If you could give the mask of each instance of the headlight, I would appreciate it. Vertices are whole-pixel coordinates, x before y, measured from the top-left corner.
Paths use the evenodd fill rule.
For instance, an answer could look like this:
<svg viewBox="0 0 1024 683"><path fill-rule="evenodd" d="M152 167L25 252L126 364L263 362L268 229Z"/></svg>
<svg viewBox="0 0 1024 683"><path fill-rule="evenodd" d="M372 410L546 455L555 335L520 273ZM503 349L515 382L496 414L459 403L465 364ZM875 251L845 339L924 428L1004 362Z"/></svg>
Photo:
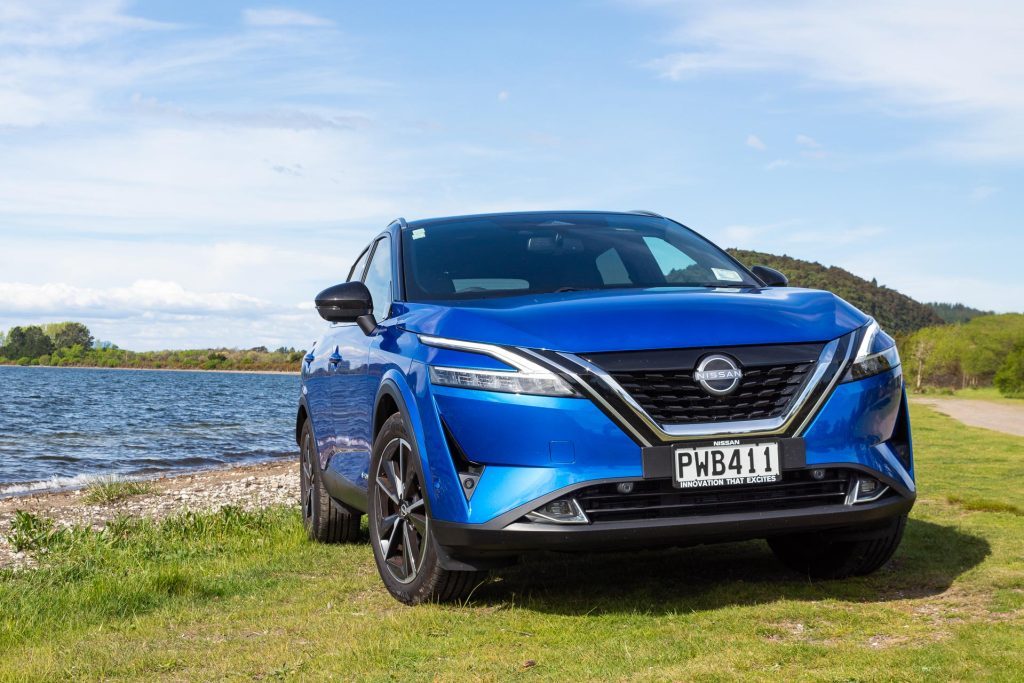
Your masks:
<svg viewBox="0 0 1024 683"><path fill-rule="evenodd" d="M487 355L511 366L514 370L488 370L439 366L429 366L430 380L434 385L520 394L567 397L579 395L574 389L558 375L518 354L496 345L420 335L420 342L430 346Z"/></svg>
<svg viewBox="0 0 1024 683"><path fill-rule="evenodd" d="M854 361L844 377L843 382L861 379L882 373L899 365L900 361L895 341L878 326L873 319L864 329Z"/></svg>

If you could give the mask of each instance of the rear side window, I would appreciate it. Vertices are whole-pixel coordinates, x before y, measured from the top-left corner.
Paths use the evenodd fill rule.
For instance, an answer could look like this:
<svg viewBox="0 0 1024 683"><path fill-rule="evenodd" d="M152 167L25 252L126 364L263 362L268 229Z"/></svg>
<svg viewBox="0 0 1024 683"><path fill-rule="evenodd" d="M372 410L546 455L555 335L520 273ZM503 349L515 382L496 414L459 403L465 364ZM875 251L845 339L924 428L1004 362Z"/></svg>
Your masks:
<svg viewBox="0 0 1024 683"><path fill-rule="evenodd" d="M388 318L392 297L392 266L390 244L390 238L386 236L377 241L365 278L364 282L371 295L374 315L380 319Z"/></svg>
<svg viewBox="0 0 1024 683"><path fill-rule="evenodd" d="M685 283L691 281L711 281L715 277L708 268L700 267L694 259L684 252L676 248L660 237L645 236L643 240L662 273L667 283Z"/></svg>

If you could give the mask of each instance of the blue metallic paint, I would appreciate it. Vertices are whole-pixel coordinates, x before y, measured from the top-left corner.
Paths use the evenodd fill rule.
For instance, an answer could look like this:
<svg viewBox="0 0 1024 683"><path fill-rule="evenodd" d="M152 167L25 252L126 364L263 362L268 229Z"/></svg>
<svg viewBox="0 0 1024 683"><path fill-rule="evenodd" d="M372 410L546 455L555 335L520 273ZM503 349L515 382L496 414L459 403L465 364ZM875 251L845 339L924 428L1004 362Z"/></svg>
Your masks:
<svg viewBox="0 0 1024 683"><path fill-rule="evenodd" d="M506 297L440 304L412 303L400 305L400 322L407 330L450 338L580 353L612 351L786 343L801 341L828 341L867 324L869 318L829 292L787 288L733 289L657 288L641 290L623 289Z"/></svg>
<svg viewBox="0 0 1024 683"><path fill-rule="evenodd" d="M465 516L449 517L434 512L436 518L455 522L482 523L542 495L570 485L593 480L638 478L642 476L640 449L588 401L581 399L544 399L476 391L433 386L434 399L470 458L490 464L485 470L470 505L465 505ZM903 392L900 369L871 378L838 386L806 433L807 464L858 464L878 471L914 491L912 475L904 470L885 441L891 437ZM575 443L576 463L569 465L551 464L546 447L553 434ZM514 411L523 419L511 419L503 411L501 420L495 417L501 408ZM469 394L487 394L488 400L465 396ZM436 453L440 459L441 450L427 449L428 457ZM443 436L438 435L437 447L444 449ZM490 420L480 418L491 408Z"/></svg>
<svg viewBox="0 0 1024 683"><path fill-rule="evenodd" d="M788 288L713 290L682 288L578 292L450 302L445 305L402 302L401 276L395 278L392 314L368 337L354 325L332 325L303 364L304 404L312 421L321 463L365 491L376 406L384 394L393 398L404 414L423 465L431 515L441 521L482 524L525 503L570 485L597 480L641 477L640 447L588 399L539 397L432 386L428 380L427 364L486 369L507 369L500 361L481 355L430 347L420 343L416 332L458 339L581 353L607 351L828 341L863 326L870 318L830 293ZM837 386L806 431L807 464L855 463L873 469L913 490L913 470L905 470L888 444L904 394L900 368L881 375ZM471 502L466 500L441 425L442 416L470 459L486 465ZM572 462L552 462L552 442L571 442ZM394 272L400 273L398 224L391 224ZM565 454L565 444L553 449Z"/></svg>

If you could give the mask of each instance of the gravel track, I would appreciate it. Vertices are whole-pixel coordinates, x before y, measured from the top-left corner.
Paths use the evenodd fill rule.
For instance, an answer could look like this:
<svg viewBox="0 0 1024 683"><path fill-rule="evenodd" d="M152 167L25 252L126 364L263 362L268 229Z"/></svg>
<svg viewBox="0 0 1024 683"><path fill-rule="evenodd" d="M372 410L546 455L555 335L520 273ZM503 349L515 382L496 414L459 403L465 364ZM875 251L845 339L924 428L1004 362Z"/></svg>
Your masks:
<svg viewBox="0 0 1024 683"><path fill-rule="evenodd" d="M915 398L915 402L928 406L967 425L979 427L1018 436L1024 436L1024 406L1009 405L977 399L937 398Z"/></svg>

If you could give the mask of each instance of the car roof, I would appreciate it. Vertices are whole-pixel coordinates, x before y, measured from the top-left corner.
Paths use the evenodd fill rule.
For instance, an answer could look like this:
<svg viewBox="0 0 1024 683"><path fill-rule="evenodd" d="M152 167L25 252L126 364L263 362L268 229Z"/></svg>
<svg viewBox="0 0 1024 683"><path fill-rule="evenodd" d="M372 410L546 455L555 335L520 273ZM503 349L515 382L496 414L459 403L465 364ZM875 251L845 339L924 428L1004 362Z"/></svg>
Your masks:
<svg viewBox="0 0 1024 683"><path fill-rule="evenodd" d="M590 210L539 210L535 211L497 212L426 218L406 222L408 227L421 227L440 222L446 222L454 220L465 220L520 216L532 216L589 215L620 215L643 216L658 218L664 217L649 211L612 211Z"/></svg>

